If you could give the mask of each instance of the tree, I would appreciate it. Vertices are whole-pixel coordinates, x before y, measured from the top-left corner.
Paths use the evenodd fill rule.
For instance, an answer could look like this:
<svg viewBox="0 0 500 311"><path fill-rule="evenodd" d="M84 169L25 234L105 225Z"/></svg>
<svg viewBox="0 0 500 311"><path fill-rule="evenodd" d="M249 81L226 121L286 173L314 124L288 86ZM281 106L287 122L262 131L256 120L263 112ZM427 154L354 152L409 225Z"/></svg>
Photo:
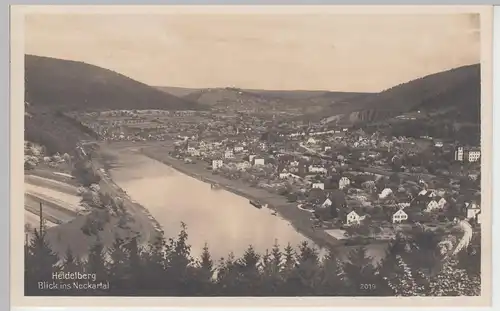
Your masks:
<svg viewBox="0 0 500 311"><path fill-rule="evenodd" d="M25 291L28 293L34 293L39 291L38 286L38 282L52 282L52 274L60 271L60 267L58 266L59 258L51 249L45 238L46 237L45 230L40 230L35 229L33 236L29 244L25 248Z"/></svg>
<svg viewBox="0 0 500 311"><path fill-rule="evenodd" d="M87 261L84 268L87 273L96 273L96 282L104 281L108 281L108 276L107 263L105 257L105 250L103 244L98 240L91 246Z"/></svg>
<svg viewBox="0 0 500 311"><path fill-rule="evenodd" d="M428 296L477 296L481 295L481 281L480 277L474 276L470 277L465 270L457 267L458 263L455 259L447 259L444 263L440 273L434 276L430 280L429 289L427 293Z"/></svg>
<svg viewBox="0 0 500 311"><path fill-rule="evenodd" d="M130 275L130 271L127 267L129 262L128 254L123 246L124 245L124 241L118 237L117 237L113 243L109 251L108 273L110 282L113 284L113 291L118 294L124 293L132 287L132 276Z"/></svg>
<svg viewBox="0 0 500 311"><path fill-rule="evenodd" d="M63 261L62 267L61 267L64 272L81 272L83 267L81 262L80 259L74 256L72 250L71 252L71 248L68 248L65 257Z"/></svg>
<svg viewBox="0 0 500 311"><path fill-rule="evenodd" d="M338 256L332 249L328 253L322 262L321 271L321 284L318 290L320 295L335 296L342 296L345 292L344 293L345 284L347 281L347 277L344 270L344 266Z"/></svg>
<svg viewBox="0 0 500 311"><path fill-rule="evenodd" d="M190 254L191 247L188 243L187 225L182 222L181 225L181 230L176 239L169 239L168 251L166 256L167 262L166 276L165 277L176 281L171 283L169 290L173 295L184 294L184 295L192 291L189 285L190 281L193 276L195 268L192 265L194 261Z"/></svg>
<svg viewBox="0 0 500 311"><path fill-rule="evenodd" d="M357 247L349 252L347 261L344 268L348 281L346 284L346 291L348 295L366 295L370 296L375 295L378 285L380 285L380 281L375 273L376 271L373 265L371 257L367 256L366 247Z"/></svg>
<svg viewBox="0 0 500 311"><path fill-rule="evenodd" d="M296 288L291 289L297 296L298 294L305 295L314 295L314 290L321 282L319 259L318 251L313 246L312 248L306 240L299 245L299 252L297 258L297 263L293 272L288 278L287 283Z"/></svg>
<svg viewBox="0 0 500 311"><path fill-rule="evenodd" d="M259 254L251 245L240 259L231 254L215 266L206 244L198 261L191 260L186 228L183 224L179 235L167 243L161 234L142 249L137 242L140 236L130 237L125 241L117 237L107 254L99 240L89 249L88 260L82 265L69 249L60 261L36 229L34 236L25 246L25 295L68 295L68 291L42 291L37 287L39 281L52 280L52 273L59 271L79 271L98 274L98 279L106 278L111 284L110 292L89 292L94 295L101 294L123 296L137 295L142 296L305 296L309 295L346 296L438 296L479 295L481 286L480 269L480 235L474 236L468 248L457 254L446 257L435 255L435 244L442 239L442 232L428 231L423 228L400 232L390 244L386 255L380 264L375 264L364 247L356 247L349 252L347 258L343 258L342 254L332 250L323 258L319 257L318 251L306 242L299 245L297 255L290 244L281 251L277 241L270 252Z"/></svg>
<svg viewBox="0 0 500 311"><path fill-rule="evenodd" d="M425 294L427 284L419 285L415 279L414 273L406 263L400 255L395 255L395 263L392 268L388 273L383 276L383 278L387 283L388 287L392 291L392 295L397 296L420 296ZM427 278L422 275L423 280Z"/></svg>
<svg viewBox="0 0 500 311"><path fill-rule="evenodd" d="M202 251L201 257L197 264L196 274L196 278L197 282L192 286L197 286L195 295L207 295L209 296L214 294L214 285L213 278L215 270L214 263L210 254L209 249L207 244L205 244Z"/></svg>

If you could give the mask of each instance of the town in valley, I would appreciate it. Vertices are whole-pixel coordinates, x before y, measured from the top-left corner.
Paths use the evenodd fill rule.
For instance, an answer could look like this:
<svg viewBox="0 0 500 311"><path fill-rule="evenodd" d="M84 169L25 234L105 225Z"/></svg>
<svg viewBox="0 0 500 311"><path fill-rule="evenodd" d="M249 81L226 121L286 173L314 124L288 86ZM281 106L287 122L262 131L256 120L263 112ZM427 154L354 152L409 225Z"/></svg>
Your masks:
<svg viewBox="0 0 500 311"><path fill-rule="evenodd" d="M37 31L44 37L43 18L29 20L27 52L24 58L25 89L24 176L25 294L31 296L57 295L166 296L479 296L481 292L481 227L487 222L482 213L481 78L479 57L444 65L406 73L411 66L392 65L382 83L364 91L350 91L346 85L371 85L374 79L346 71L343 64L331 63L345 73L345 78L332 73L330 88L311 85L305 78L279 89L287 81L278 62L256 62L264 72L256 80L268 78L269 88L249 87L236 78L244 74L231 68L232 79L216 81L220 86L195 85L185 87L145 83L132 75L133 70L148 64L150 54L159 62L165 58L134 46L139 65L132 67L130 58L120 63L129 74L120 73L116 62L99 49L81 54L97 62L53 56L37 46ZM456 17L409 17L407 25L463 23L464 41L477 43L476 33L468 30L478 22L475 14ZM151 67L148 72L162 82L181 77L196 66L189 63L169 76ZM227 34L227 39L194 40L208 49L228 45L236 39ZM272 38L261 44L270 51L295 45ZM92 280L54 280L52 275L93 275ZM169 37L148 44L181 44ZM374 18L366 29L384 24ZM247 64L234 52L235 64ZM353 23L347 19L338 19L337 23ZM130 36L117 28L116 35ZM107 69L102 64L108 62L116 65ZM405 42L406 34L393 42ZM96 25L107 22L96 17ZM212 78L224 77L221 70ZM388 23L400 23L386 16Z"/></svg>

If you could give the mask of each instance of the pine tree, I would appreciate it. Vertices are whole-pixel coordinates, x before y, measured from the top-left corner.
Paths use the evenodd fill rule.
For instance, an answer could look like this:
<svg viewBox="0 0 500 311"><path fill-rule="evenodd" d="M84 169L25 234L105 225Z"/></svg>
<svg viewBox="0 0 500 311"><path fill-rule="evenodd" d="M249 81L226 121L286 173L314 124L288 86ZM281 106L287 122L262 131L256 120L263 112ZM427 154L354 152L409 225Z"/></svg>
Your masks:
<svg viewBox="0 0 500 311"><path fill-rule="evenodd" d="M347 261L344 266L345 272L348 280L346 288L348 292L348 295L358 296L369 295L374 295L378 284L380 283L372 262L373 258L367 256L366 247L357 247L349 252Z"/></svg>
<svg viewBox="0 0 500 311"><path fill-rule="evenodd" d="M211 256L209 250L208 245L209 244L205 243L202 253L199 259L197 259L191 268L192 270L191 280L190 283L192 295L197 296L211 296L215 294L214 271L215 273L214 264Z"/></svg>
<svg viewBox="0 0 500 311"><path fill-rule="evenodd" d="M129 263L128 252L123 248L124 241L118 237L117 237L113 243L109 251L109 260L108 267L109 279L111 286L110 290L115 294L124 294L126 289L130 288L132 275L131 276L127 267Z"/></svg>
<svg viewBox="0 0 500 311"><path fill-rule="evenodd" d="M283 282L283 277L281 273L283 270L283 255L280 249L277 241L276 240L270 253L267 250L266 253L263 257L262 264L262 283L261 287L263 295L273 295L271 296L279 295L281 290L281 286Z"/></svg>
<svg viewBox="0 0 500 311"><path fill-rule="evenodd" d="M342 295L345 286L346 278L343 265L341 261L337 258L337 254L333 250L329 250L328 254L325 257L322 262L321 269L321 283L318 287L317 292L318 295L336 296Z"/></svg>
<svg viewBox="0 0 500 311"><path fill-rule="evenodd" d="M166 255L167 261L167 266L166 277L169 281L168 284L169 292L175 295L186 295L193 291L189 284L195 274L195 270L193 266L193 260L190 254L191 247L186 240L188 240L187 227L185 223L181 223L181 230L176 239L170 239L168 249L169 250Z"/></svg>
<svg viewBox="0 0 500 311"><path fill-rule="evenodd" d="M455 259L447 259L444 263L441 272L431 278L427 295L430 296L477 296L481 295L481 280L477 277L469 277L466 270L457 267L458 263Z"/></svg>
<svg viewBox="0 0 500 311"><path fill-rule="evenodd" d="M271 251L271 260L269 264L270 264L272 273L277 274L282 270L283 260L283 253L282 253L279 245L277 240L275 240L275 242Z"/></svg>
<svg viewBox="0 0 500 311"><path fill-rule="evenodd" d="M234 254L231 252L226 259L221 258L218 269L216 282L217 286L217 294L227 296L239 296L239 274L238 267L236 263Z"/></svg>
<svg viewBox="0 0 500 311"><path fill-rule="evenodd" d="M138 242L139 236L134 236L129 238L129 239L123 246L127 254L126 270L126 274L129 278L130 286L135 289L137 295L148 292L144 286L148 284L148 280L144 280L144 271L142 263L143 255L139 246Z"/></svg>
<svg viewBox="0 0 500 311"><path fill-rule="evenodd" d="M82 263L79 258L74 256L72 251L70 247L67 248L66 254L64 258L62 266L62 270L65 272L81 272L83 268Z"/></svg>
<svg viewBox="0 0 500 311"><path fill-rule="evenodd" d="M258 291L260 290L260 286L259 282L260 276L258 265L260 257L256 252L254 248L250 245L245 252L240 260L237 261L237 268L239 272L239 286L246 289L247 293L251 295L258 295Z"/></svg>
<svg viewBox="0 0 500 311"><path fill-rule="evenodd" d="M38 282L52 282L52 274L60 271L60 267L58 266L59 258L51 249L45 238L45 231L42 224L42 234L36 228L35 230L29 246L25 249L27 257L25 261L27 265L25 265L25 277L28 284L26 288L29 293L39 293L47 295L51 293L41 292L38 288Z"/></svg>
<svg viewBox="0 0 500 311"><path fill-rule="evenodd" d="M297 263L296 254L293 248L290 243L288 243L284 250L284 270L289 271L293 269Z"/></svg>
<svg viewBox="0 0 500 311"><path fill-rule="evenodd" d="M317 251L313 246L312 248L306 240L300 244L299 248L298 263L295 270L293 274L293 278L299 287L303 289L303 295L314 295L315 289L321 282L321 270L319 264L319 256Z"/></svg>
<svg viewBox="0 0 500 311"><path fill-rule="evenodd" d="M395 255L395 265L393 265L391 271L384 275L383 278L387 283L388 287L392 290L392 296L419 296L425 294L425 289L424 285L419 286L415 278L415 274L407 264L406 264L401 255Z"/></svg>
<svg viewBox="0 0 500 311"><path fill-rule="evenodd" d="M85 265L85 269L86 273L92 273L96 275L96 282L104 282L108 281L108 277L107 264L105 256L105 250L103 245L100 240L97 240L90 248L88 257L87 261ZM93 291L94 294L104 294L99 290L95 290L97 291Z"/></svg>

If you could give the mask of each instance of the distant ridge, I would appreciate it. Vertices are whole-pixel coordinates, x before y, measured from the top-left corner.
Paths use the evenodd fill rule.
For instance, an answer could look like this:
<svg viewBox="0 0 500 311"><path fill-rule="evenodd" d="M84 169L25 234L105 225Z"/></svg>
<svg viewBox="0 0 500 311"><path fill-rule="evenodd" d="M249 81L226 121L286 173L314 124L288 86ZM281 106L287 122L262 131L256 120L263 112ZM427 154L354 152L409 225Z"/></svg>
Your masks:
<svg viewBox="0 0 500 311"><path fill-rule="evenodd" d="M327 93L331 91L314 90L316 91L302 90L271 90L249 89L244 89L227 87L207 88L189 88L177 87L161 86L155 87L163 91L179 97L184 97L194 93L203 93L208 91L229 90L239 90L250 94L263 95L271 97L286 99L300 99L316 97Z"/></svg>
<svg viewBox="0 0 500 311"><path fill-rule="evenodd" d="M323 120L327 122L362 123L381 121L401 114L422 109L429 113L444 109L454 110L458 115L459 119L470 122L480 123L480 64L461 67L430 75L395 86L382 92L361 98L350 103L349 111L344 111Z"/></svg>
<svg viewBox="0 0 500 311"><path fill-rule="evenodd" d="M172 110L205 109L201 106L188 100L174 96L110 70L81 62L29 55L25 55L25 102L30 104L26 106L25 123L25 138L45 145L53 152L67 152L73 149L79 139L92 139L92 132L85 129L80 125L64 116L63 111L91 111L129 109L159 109Z"/></svg>
<svg viewBox="0 0 500 311"><path fill-rule="evenodd" d="M285 90L267 90L245 89L230 87L191 89L172 87L157 87L161 90L179 96L184 94L183 98L187 100L199 103L200 105L212 107L227 107L235 104L246 105L246 107L256 109L268 109L265 107L273 107L277 109L292 109L296 111L302 111L303 114L308 114L319 110L323 107L327 107L340 101L355 97L367 95L366 93L339 92L329 91Z"/></svg>
<svg viewBox="0 0 500 311"><path fill-rule="evenodd" d="M166 93L110 70L81 62L29 55L25 55L25 86L26 100L35 106L56 107L66 110L91 110L114 109L173 109L177 110L192 109L200 109L198 104Z"/></svg>

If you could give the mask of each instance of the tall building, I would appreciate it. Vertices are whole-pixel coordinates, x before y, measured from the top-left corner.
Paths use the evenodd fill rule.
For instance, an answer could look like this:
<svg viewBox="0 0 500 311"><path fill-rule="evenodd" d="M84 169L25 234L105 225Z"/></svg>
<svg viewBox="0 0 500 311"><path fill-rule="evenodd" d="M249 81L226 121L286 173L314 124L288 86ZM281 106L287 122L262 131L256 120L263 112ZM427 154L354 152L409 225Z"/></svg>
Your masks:
<svg viewBox="0 0 500 311"><path fill-rule="evenodd" d="M458 161L465 162L463 161L471 162L475 162L479 160L481 156L481 151L479 147L464 147L460 146L459 148L458 146L455 152L455 160Z"/></svg>

